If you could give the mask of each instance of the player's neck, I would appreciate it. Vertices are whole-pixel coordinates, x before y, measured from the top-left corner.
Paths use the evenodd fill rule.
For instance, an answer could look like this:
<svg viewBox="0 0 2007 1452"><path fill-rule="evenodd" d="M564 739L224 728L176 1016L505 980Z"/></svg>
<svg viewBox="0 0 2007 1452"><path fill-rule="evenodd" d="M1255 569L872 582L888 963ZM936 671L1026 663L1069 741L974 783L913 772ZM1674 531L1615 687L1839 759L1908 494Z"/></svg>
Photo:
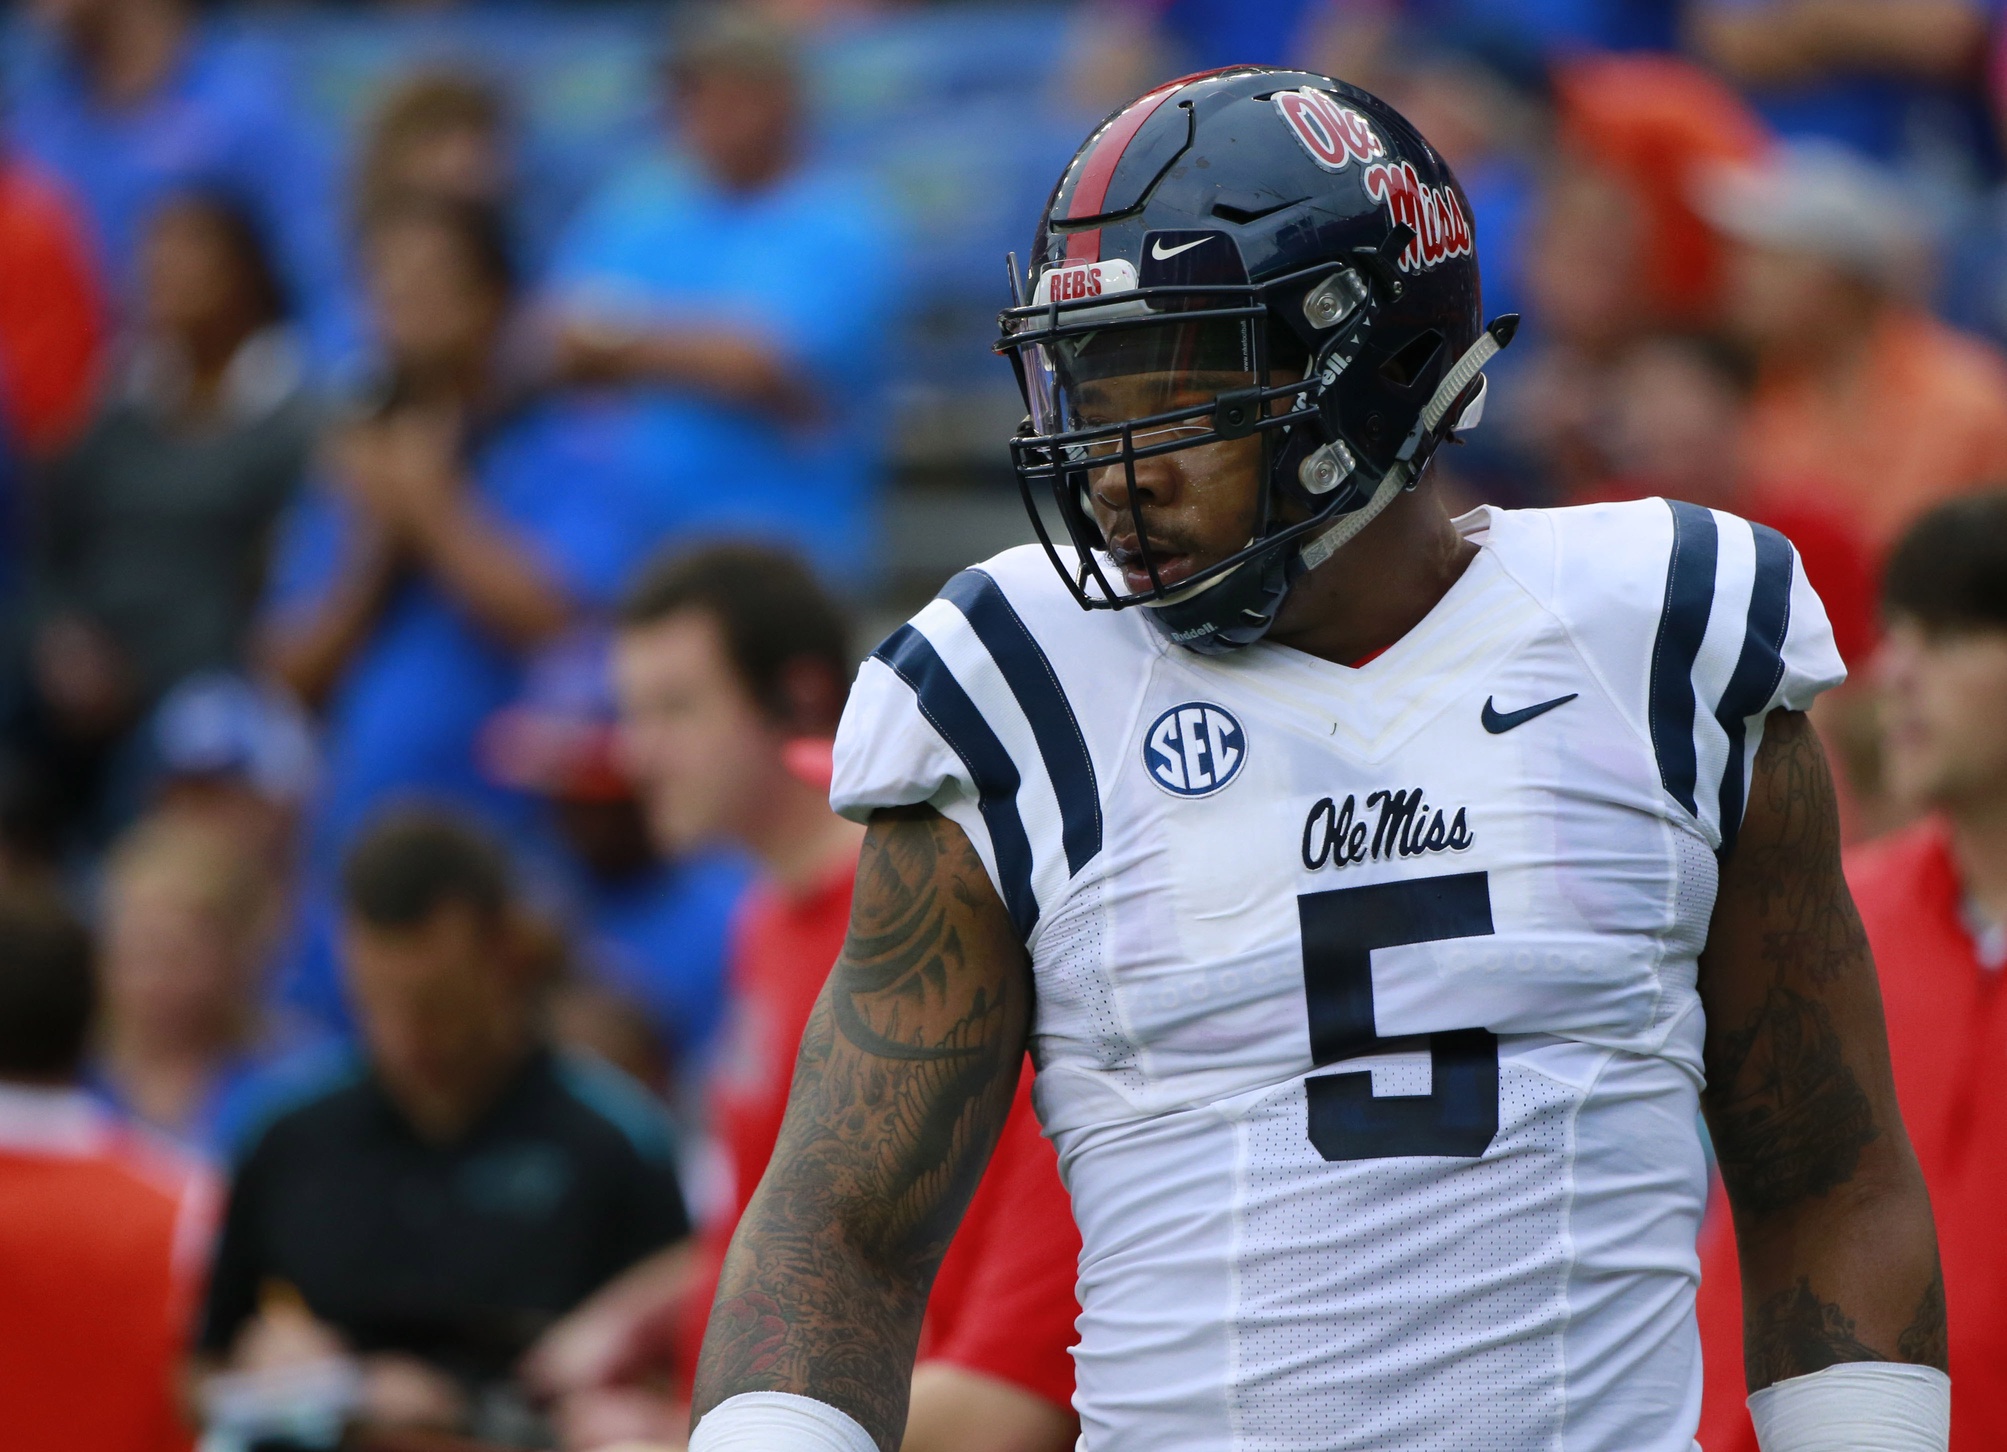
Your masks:
<svg viewBox="0 0 2007 1452"><path fill-rule="evenodd" d="M2007 923L2007 793L2001 793L1976 801L1968 801L1947 812L1951 827L1953 848L1964 890L1974 905L1994 923Z"/></svg>
<svg viewBox="0 0 2007 1452"><path fill-rule="evenodd" d="M780 782L755 821L749 822L742 838L770 880L790 897L811 891L839 866L856 858L864 828L835 815L829 807L826 792L789 777Z"/></svg>
<svg viewBox="0 0 2007 1452"><path fill-rule="evenodd" d="M1404 636L1429 613L1461 576L1478 549L1459 534L1433 487L1401 495L1353 541L1295 585L1269 638L1278 643L1343 665L1378 653Z"/></svg>

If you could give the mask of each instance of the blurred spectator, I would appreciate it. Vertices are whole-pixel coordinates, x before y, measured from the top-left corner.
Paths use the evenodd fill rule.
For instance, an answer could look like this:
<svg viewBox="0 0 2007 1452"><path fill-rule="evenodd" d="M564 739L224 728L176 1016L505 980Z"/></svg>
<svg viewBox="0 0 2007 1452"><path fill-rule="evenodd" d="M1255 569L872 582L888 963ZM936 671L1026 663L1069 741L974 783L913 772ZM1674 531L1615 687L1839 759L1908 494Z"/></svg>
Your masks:
<svg viewBox="0 0 2007 1452"><path fill-rule="evenodd" d="M277 271L295 300L316 361L331 366L351 363L356 344L328 164L322 150L303 125L289 79L271 49L227 31L225 22L199 15L193 0L31 0L32 24L15 49L6 82L11 130L22 149L62 177L85 203L114 293L133 314L144 310L141 246L146 225L166 197L193 187L225 189L250 207L258 224L276 240Z"/></svg>
<svg viewBox="0 0 2007 1452"><path fill-rule="evenodd" d="M422 71L399 82L378 105L363 136L354 190L357 215L365 226L403 197L425 197L492 208L504 207L514 189L503 103L497 93L480 79L453 71Z"/></svg>
<svg viewBox="0 0 2007 1452"><path fill-rule="evenodd" d="M97 803L100 777L135 723L176 682L194 672L241 666L274 522L298 485L310 449L313 417L283 296L249 218L220 196L182 192L166 202L148 225L144 250L144 317L124 378L82 438L50 467L38 491L40 522L32 560L28 700L12 733L20 790L36 793L55 822L83 810L122 816L131 803Z"/></svg>
<svg viewBox="0 0 2007 1452"><path fill-rule="evenodd" d="M578 973L558 999L560 1035L566 1042L595 1047L625 1067L642 1067L622 1052L636 1027L644 1034L655 1062L647 1080L667 1088L681 1081L709 1048L724 1007L724 964L728 927L748 880L748 867L738 855L708 849L662 857L651 840L644 809L617 757L608 636L597 628L561 641L532 663L523 698L488 722L479 744L486 768L500 781L543 798L557 836L578 868L569 896Z"/></svg>
<svg viewBox="0 0 2007 1452"><path fill-rule="evenodd" d="M66 194L34 164L0 146L0 274L10 281L0 292L0 458L44 458L69 441L84 422L93 399L104 338L103 302L84 225ZM10 493L0 524L0 544L11 555L16 524L11 517L17 506Z"/></svg>
<svg viewBox="0 0 2007 1452"><path fill-rule="evenodd" d="M475 72L439 67L406 75L390 88L366 122L361 135L353 185L354 211L362 227L401 199L427 198L488 208L503 217L521 276L541 276L570 209L546 189L523 186L518 123L501 87Z"/></svg>
<svg viewBox="0 0 2007 1452"><path fill-rule="evenodd" d="M1757 357L1758 379L1748 422L1746 463L1754 499L1769 503L1803 500L1832 509L1880 556L1917 513L1952 495L2007 476L2007 366L1990 346L1932 319L1913 299L1928 256L1914 214L1892 177L1831 147L1787 146L1761 167L1719 171L1703 186L1702 209L1734 242L1729 276L1728 325Z"/></svg>
<svg viewBox="0 0 2007 1452"><path fill-rule="evenodd" d="M1553 79L1557 129L1566 152L1562 165L1593 165L1628 190L1640 211L1640 300L1654 322L1691 327L1718 321L1722 281L1722 243L1694 206L1695 185L1712 165L1755 163L1772 144L1767 129L1746 102L1714 76L1686 60L1665 55L1578 56L1556 66Z"/></svg>
<svg viewBox="0 0 2007 1452"><path fill-rule="evenodd" d="M527 651L564 631L581 608L605 600L650 536L632 517L622 473L583 428L519 388L506 346L513 312L514 272L499 222L490 210L434 199L406 198L389 205L369 226L365 249L376 321L389 371L378 406L335 433L328 476L302 500L283 535L264 635L264 656L274 673L320 713L326 727L326 757L308 844L308 935L292 990L301 1006L337 1023L344 1014L334 987L329 890L338 854L363 820L387 797L421 795L464 802L502 825L528 825L529 802L483 777L473 751L481 723L516 696Z"/></svg>
<svg viewBox="0 0 2007 1452"><path fill-rule="evenodd" d="M712 1115L730 1161L729 1213L708 1222L695 1278L658 1284L656 1296L610 1305L547 1343L532 1372L546 1386L567 1391L567 1431L582 1445L633 1436L680 1436L679 1415L630 1385L637 1372L659 1359L672 1359L687 1387L729 1238L771 1155L781 1124L798 1044L824 980L844 943L861 831L829 811L830 737L841 713L851 661L843 616L799 560L765 547L719 546L652 565L629 595L615 652L625 753L645 794L657 840L674 852L727 841L751 851L764 871L738 922L732 962L732 1038L712 1089ZM984 1180L938 1276L914 1380L907 1452L1064 1452L1078 1431L1070 1409L1078 1240L1054 1156L1029 1107L1029 1073Z"/></svg>
<svg viewBox="0 0 2007 1452"><path fill-rule="evenodd" d="M268 1052L259 979L269 960L279 903L274 867L220 824L166 814L144 819L117 843L107 863L102 903L101 1020L91 1085L111 1107L171 1136L206 1158L218 1159L226 1152L245 1108L245 1087Z"/></svg>
<svg viewBox="0 0 2007 1452"><path fill-rule="evenodd" d="M190 1438L178 1415L174 1384L211 1221L214 1194L199 1173L173 1155L117 1127L77 1085L93 1006L89 941L53 901L9 896L0 900L0 1284L5 1286L5 1314L0 1316L0 1400L9 1452L183 1452Z"/></svg>
<svg viewBox="0 0 2007 1452"><path fill-rule="evenodd" d="M622 417L663 527L682 537L748 532L791 540L834 576L856 583L870 574L884 440L883 357L896 303L898 229L887 200L867 178L803 161L803 82L786 34L748 14L713 5L678 35L668 74L681 151L649 158L618 177L587 205L558 250L551 292L559 323L556 364L563 379L629 391L629 403L579 402Z"/></svg>
<svg viewBox="0 0 2007 1452"><path fill-rule="evenodd" d="M1848 854L1846 874L1877 962L1895 1080L1908 1130L1928 1185L1938 1234L1953 1375L1951 1452L1988 1452L2007 1444L2007 1263L1998 1226L2007 1154L2007 1102L1999 1093L2007 1058L2007 730L2007 494L1990 493L1938 506L1908 531L1889 562L1885 603L1890 630L1876 671L1884 710L1885 781L1922 822ZM1710 1452L1756 1452L1741 1386L1741 1307L1733 1236L1719 1216L1704 1233L1700 1311L1708 1378L1701 1438ZM1851 925L1836 917L1830 932L1844 936Z"/></svg>
<svg viewBox="0 0 2007 1452"><path fill-rule="evenodd" d="M317 756L309 722L295 702L280 689L230 673L214 672L190 676L164 698L150 722L148 798L153 809L213 825L262 859L275 874L286 877L293 866L296 829L317 777Z"/></svg>
<svg viewBox="0 0 2007 1452"><path fill-rule="evenodd" d="M1753 159L1766 145L1761 125L1736 96L1696 66L1663 55L1572 57L1553 71L1554 133L1523 241L1503 255L1522 264L1528 316L1523 336L1497 370L1499 430L1447 464L1480 480L1491 494L1543 503L1574 498L1606 484L1607 384L1618 358L1658 328L1704 328L1718 317L1722 246L1689 200L1696 178L1708 164ZM1498 199L1472 195L1479 236L1503 240L1484 214ZM1487 310L1494 303L1494 250L1485 252Z"/></svg>
<svg viewBox="0 0 2007 1452"><path fill-rule="evenodd" d="M1996 0L1694 0L1686 14L1690 41L1699 55L1749 95L1770 124L1785 137L1822 137L1956 189L1989 180L1999 167L1981 84L1984 42L2001 9Z"/></svg>
<svg viewBox="0 0 2007 1452"><path fill-rule="evenodd" d="M363 1030L363 1052L273 1112L237 1162L201 1335L203 1351L241 1370L277 1373L312 1362L359 1358L353 1419L366 1425L423 1427L536 1446L542 1433L512 1381L513 1365L542 1330L623 1274L656 1267L688 1230L660 1107L615 1070L553 1055L537 1029L540 963L498 848L448 817L415 812L383 819L357 842L344 868L344 964Z"/></svg>
<svg viewBox="0 0 2007 1452"><path fill-rule="evenodd" d="M1489 439L1472 434L1473 446L1444 464L1481 477L1487 497L1518 503L1544 504L1578 497L1601 483L1605 473L1599 405L1602 381L1617 358L1647 332L1653 319L1644 280L1645 218L1641 203L1621 181L1596 166L1565 164L1553 170L1542 189L1525 248L1527 298L1531 320L1524 351L1496 372L1498 432Z"/></svg>

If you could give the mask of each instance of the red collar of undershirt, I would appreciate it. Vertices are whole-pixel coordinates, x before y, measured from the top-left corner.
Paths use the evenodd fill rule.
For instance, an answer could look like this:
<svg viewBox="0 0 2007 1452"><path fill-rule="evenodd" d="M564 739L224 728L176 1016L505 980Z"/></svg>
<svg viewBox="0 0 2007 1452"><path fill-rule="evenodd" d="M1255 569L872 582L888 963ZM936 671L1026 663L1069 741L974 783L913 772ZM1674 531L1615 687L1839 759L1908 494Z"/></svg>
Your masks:
<svg viewBox="0 0 2007 1452"><path fill-rule="evenodd" d="M1386 653L1395 642L1390 642L1347 664L1349 668L1357 670L1363 668Z"/></svg>

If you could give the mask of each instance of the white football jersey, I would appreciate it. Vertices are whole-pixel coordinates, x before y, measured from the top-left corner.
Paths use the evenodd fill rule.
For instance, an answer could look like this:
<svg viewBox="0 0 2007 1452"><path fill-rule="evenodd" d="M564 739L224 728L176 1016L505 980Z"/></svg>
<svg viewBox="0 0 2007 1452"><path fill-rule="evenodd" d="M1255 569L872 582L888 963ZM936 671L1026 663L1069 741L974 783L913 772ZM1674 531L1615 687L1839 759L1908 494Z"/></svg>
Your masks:
<svg viewBox="0 0 2007 1452"><path fill-rule="evenodd" d="M1377 658L1351 669L1269 643L1210 658L1168 644L1139 611L1083 613L1036 546L1012 551L958 577L863 666L837 739L834 806L860 820L877 807L930 802L966 829L1029 948L1036 980L1036 1099L1083 1232L1076 1398L1086 1452L1534 1452L1690 1452L1700 1409L1696 1237L1707 1185L1696 1120L1703 1024L1695 966L1768 711L1802 707L1844 675L1822 607L1782 535L1717 511L1653 500L1559 511L1474 511L1457 525L1481 550L1427 618Z"/></svg>

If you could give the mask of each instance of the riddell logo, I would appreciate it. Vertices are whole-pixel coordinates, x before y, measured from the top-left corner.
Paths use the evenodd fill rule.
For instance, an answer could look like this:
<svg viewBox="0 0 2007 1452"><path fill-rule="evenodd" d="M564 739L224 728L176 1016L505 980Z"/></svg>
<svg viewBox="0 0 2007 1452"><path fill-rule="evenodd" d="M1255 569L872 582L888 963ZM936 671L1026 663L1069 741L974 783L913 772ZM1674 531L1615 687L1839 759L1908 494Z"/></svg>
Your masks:
<svg viewBox="0 0 2007 1452"><path fill-rule="evenodd" d="M1321 167L1334 172L1343 169L1350 160L1365 163L1386 154L1384 146L1363 115L1340 105L1323 91L1307 88L1276 93L1272 99L1281 117L1312 159Z"/></svg>
<svg viewBox="0 0 2007 1452"><path fill-rule="evenodd" d="M1410 162L1394 164L1379 163L1367 168L1363 180L1367 195L1385 206L1392 221L1407 225L1416 234L1398 259L1401 270L1412 272L1434 267L1448 258L1469 255L1473 250L1472 233L1453 189L1424 184Z"/></svg>

